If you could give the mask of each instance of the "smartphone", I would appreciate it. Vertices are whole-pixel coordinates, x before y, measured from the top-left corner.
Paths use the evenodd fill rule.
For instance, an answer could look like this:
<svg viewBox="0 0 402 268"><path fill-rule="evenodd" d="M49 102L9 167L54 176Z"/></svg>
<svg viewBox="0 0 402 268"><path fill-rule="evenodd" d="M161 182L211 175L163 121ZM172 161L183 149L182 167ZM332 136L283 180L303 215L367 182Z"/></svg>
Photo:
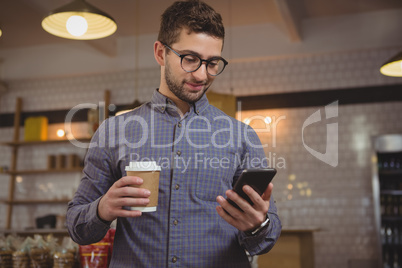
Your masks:
<svg viewBox="0 0 402 268"><path fill-rule="evenodd" d="M277 172L275 168L265 168L263 169L249 169L243 170L239 178L234 185L233 190L241 197L247 201L253 206L253 203L246 193L242 189L244 185L248 185L254 189L261 196L265 191ZM226 200L230 203L237 208L241 210L236 203L229 199Z"/></svg>

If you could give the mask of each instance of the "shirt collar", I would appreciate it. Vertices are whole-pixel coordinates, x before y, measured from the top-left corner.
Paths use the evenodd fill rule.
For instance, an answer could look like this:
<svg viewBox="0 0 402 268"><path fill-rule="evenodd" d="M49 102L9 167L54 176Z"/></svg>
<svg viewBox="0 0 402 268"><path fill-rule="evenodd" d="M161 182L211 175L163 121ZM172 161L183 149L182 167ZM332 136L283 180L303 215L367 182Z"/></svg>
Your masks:
<svg viewBox="0 0 402 268"><path fill-rule="evenodd" d="M175 110L176 105L174 103L171 99L161 94L158 89L156 89L153 94L152 99L151 97L151 102L154 107L154 109L164 114L167 110L171 110L169 109ZM198 115L208 107L209 103L207 98L205 94L204 94L201 99L194 103L190 104L194 112Z"/></svg>

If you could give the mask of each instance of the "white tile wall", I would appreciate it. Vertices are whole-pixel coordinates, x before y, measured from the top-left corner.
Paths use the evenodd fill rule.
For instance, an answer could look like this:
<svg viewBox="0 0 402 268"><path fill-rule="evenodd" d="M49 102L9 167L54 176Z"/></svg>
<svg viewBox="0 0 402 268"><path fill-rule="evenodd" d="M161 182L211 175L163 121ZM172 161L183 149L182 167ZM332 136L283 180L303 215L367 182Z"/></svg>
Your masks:
<svg viewBox="0 0 402 268"><path fill-rule="evenodd" d="M339 106L339 117L330 120L330 123L339 123L339 166L332 167L318 160L305 149L301 140L303 122L320 107L265 110L241 113L243 119L254 115L275 116L277 120L276 140L271 133L259 133L264 144L268 142L267 155L279 170L274 191L281 217L285 226L318 226L323 230L315 234L316 267L347 267L348 259L371 259L377 257L372 203L370 163L371 137L378 134L402 132L402 106L399 102ZM385 77L379 74L378 66L398 51L378 49L364 51L302 56L295 58L271 58L245 62L239 60L230 63L228 70L216 80L212 89L218 92L240 95L253 94L268 94L285 92L371 86L401 83L401 79ZM94 75L37 80L10 81L10 90L0 97L0 113L10 113L14 111L16 97L23 96L23 110L30 111L71 108L80 103L97 103L103 100L104 89L111 90L111 104L125 104L134 100L135 93L134 70L122 72ZM25 175L16 187L16 198L70 197L80 181L80 174L50 174L46 175ZM47 145L39 147L22 147L19 159L18 168L45 168L47 154L76 152L83 156L84 152L72 146ZM64 214L66 205L15 206L13 217L13 227L20 228L34 226L34 218L50 213ZM139 72L138 97L140 101L148 100L159 83L159 69L144 69ZM326 121L307 127L304 134L306 144L317 151L324 152L326 143ZM1 147L0 166L10 165L11 148ZM0 175L0 198L6 198L8 193L8 176ZM13 138L12 128L0 128L0 141L7 141ZM6 215L6 206L0 205L0 215ZM5 226L5 218L0 216L0 226ZM287 189L290 183L293 188Z"/></svg>
<svg viewBox="0 0 402 268"><path fill-rule="evenodd" d="M243 119L258 115L263 117L270 116L274 118L285 118L277 123L276 134L276 145L273 146L274 138L273 131L259 134L263 144L269 144L265 154L275 156L276 166L271 156L272 164L278 168L278 174L274 180L275 197L284 226L317 226L323 230L315 234L316 267L347 267L348 259L373 259L378 258L376 250L376 231L374 225L373 204L371 182L371 138L377 135L402 132L402 102L391 102L389 103L380 103L339 106L339 116L327 122L332 123L338 123L339 131L339 163L337 167L332 167L318 160L305 149L302 140L302 126L307 117L323 107L263 110L242 112ZM307 127L304 133L305 143L313 149L324 153L326 144L326 126L320 122ZM257 125L261 130L261 122L251 122L250 126ZM286 168L282 168L282 162L286 163ZM307 195L310 190L311 196ZM290 184L293 188L289 189Z"/></svg>
<svg viewBox="0 0 402 268"><path fill-rule="evenodd" d="M2 113L15 111L15 98L19 96L23 97L23 103L24 111L34 111L48 109L58 110L71 108L79 104L88 103L93 103L97 104L104 99L104 90L111 90L111 102L115 104L126 104L134 100L136 94L141 102L149 99L153 91L159 84L160 77L156 68L140 70L138 75L141 79L138 84L138 90L136 93L134 80L135 72L131 70L122 72L75 77L38 80L11 81L9 84L10 89L0 100L0 108Z"/></svg>
<svg viewBox="0 0 402 268"><path fill-rule="evenodd" d="M399 51L395 49L374 49L362 51L353 51L341 53L320 54L314 55L302 55L294 58L278 57L271 58L250 62L238 60L230 63L224 73L215 82L214 89L223 93L231 93L231 87L235 95L278 93L300 91L344 88L383 85L396 83L400 83L400 79L396 78L385 77L379 73L379 67L387 60Z"/></svg>

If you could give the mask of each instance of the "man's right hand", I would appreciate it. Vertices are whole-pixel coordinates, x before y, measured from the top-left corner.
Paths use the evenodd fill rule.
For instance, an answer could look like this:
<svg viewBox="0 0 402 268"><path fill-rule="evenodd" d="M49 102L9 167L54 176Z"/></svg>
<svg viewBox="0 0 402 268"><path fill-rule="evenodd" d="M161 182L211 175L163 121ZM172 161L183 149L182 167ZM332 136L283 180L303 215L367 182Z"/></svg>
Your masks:
<svg viewBox="0 0 402 268"><path fill-rule="evenodd" d="M112 221L119 217L137 217L143 214L139 211L133 211L122 208L125 206L133 206L135 207L148 205L149 201L150 191L145 189L141 189L136 187L126 187L132 185L141 185L144 181L139 177L131 176L127 176L122 178L115 182L112 186L101 199L98 205L98 214L100 218L106 221Z"/></svg>

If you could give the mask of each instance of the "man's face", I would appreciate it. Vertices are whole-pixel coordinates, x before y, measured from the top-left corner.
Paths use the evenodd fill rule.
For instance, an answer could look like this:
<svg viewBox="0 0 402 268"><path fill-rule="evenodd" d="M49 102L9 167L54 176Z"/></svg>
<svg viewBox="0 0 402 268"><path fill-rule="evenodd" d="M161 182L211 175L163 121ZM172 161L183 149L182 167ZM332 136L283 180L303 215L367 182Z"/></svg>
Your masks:
<svg viewBox="0 0 402 268"><path fill-rule="evenodd" d="M200 99L210 86L215 78L207 73L206 65L205 61L197 71L190 73L183 70L180 63L181 61L180 57L175 54L166 47L166 52L169 51L166 56L165 73L165 77L166 83L170 91L179 99L188 103L192 103L197 101ZM223 43L222 39L215 38L203 33L188 33L186 29L182 29L180 36L179 41L169 46L180 54L194 54L198 56L202 59L209 59L213 57L221 56L221 52Z"/></svg>

